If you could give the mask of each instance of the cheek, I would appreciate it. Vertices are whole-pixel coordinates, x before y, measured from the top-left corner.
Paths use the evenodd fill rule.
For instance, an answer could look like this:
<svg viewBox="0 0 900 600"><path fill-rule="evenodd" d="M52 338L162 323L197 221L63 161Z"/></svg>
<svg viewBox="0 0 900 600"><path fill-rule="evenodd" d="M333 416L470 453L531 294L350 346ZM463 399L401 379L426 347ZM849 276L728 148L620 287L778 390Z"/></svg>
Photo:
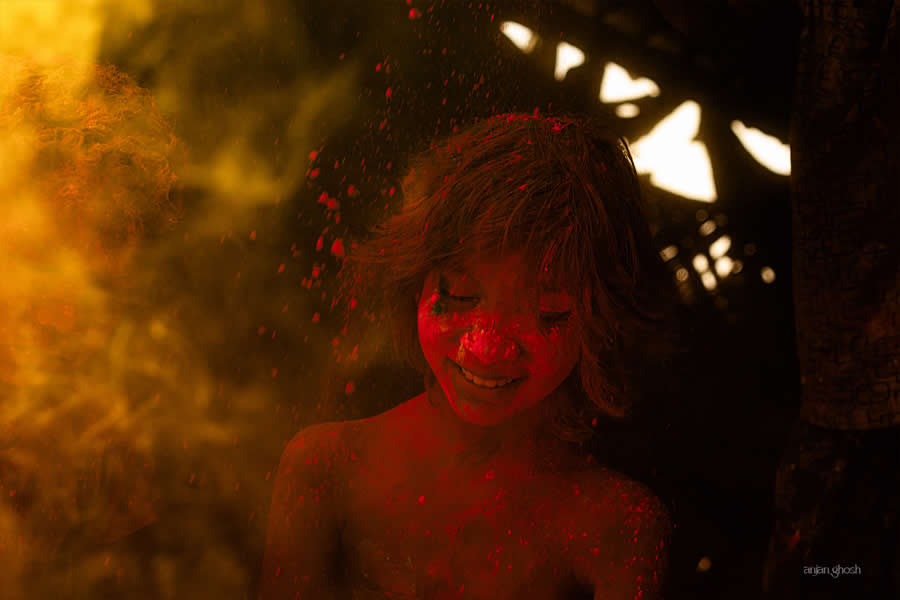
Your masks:
<svg viewBox="0 0 900 600"><path fill-rule="evenodd" d="M442 342L455 341L458 345L460 332L464 331L474 323L473 318L469 315L456 312L450 312L445 303L441 301L437 293L434 293L428 297L424 296L419 306L418 315L418 324L420 340L431 344ZM453 336L457 337L453 340Z"/></svg>
<svg viewBox="0 0 900 600"><path fill-rule="evenodd" d="M439 345L446 343L452 328L451 318L448 314L444 305L440 302L437 294L433 294L429 297L425 298L420 302L417 319L419 338L423 350L427 355L437 349Z"/></svg>
<svg viewBox="0 0 900 600"><path fill-rule="evenodd" d="M537 376L552 377L559 374L564 370L566 375L576 363L580 354L575 336L570 333L555 329L545 335L536 334L527 337L525 341L526 347L532 359L532 374Z"/></svg>

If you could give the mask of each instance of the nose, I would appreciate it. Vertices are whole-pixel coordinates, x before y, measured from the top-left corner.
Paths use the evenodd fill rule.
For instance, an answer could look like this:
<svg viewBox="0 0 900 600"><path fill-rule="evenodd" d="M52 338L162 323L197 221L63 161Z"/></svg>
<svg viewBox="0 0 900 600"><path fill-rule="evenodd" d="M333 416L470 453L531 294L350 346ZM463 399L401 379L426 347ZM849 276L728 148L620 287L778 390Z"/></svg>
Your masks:
<svg viewBox="0 0 900 600"><path fill-rule="evenodd" d="M472 329L464 334L461 339L461 346L468 352L472 353L475 358L486 365L502 362L512 362L519 358L521 351L521 346L506 333L498 330L492 326L487 327L477 324Z"/></svg>

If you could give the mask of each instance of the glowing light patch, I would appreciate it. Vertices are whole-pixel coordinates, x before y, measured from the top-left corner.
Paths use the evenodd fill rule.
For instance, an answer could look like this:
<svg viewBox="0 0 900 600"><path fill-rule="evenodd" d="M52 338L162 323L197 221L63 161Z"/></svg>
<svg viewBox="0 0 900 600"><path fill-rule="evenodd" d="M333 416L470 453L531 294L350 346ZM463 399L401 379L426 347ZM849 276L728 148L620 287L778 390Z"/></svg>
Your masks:
<svg viewBox="0 0 900 600"><path fill-rule="evenodd" d="M731 129L751 156L764 167L777 174L787 176L791 174L791 161L790 146L782 142L776 137L766 134L758 129L746 127L742 122L736 120L731 123Z"/></svg>
<svg viewBox="0 0 900 600"><path fill-rule="evenodd" d="M584 52L572 45L565 42L560 42L557 46L554 76L557 81L563 81L568 71L584 63L585 59Z"/></svg>
<svg viewBox="0 0 900 600"><path fill-rule="evenodd" d="M660 255L663 261L667 261L677 256L678 252L678 247L675 245L670 245L660 250Z"/></svg>
<svg viewBox="0 0 900 600"><path fill-rule="evenodd" d="M711 203L717 198L709 156L705 144L693 139L698 133L701 113L699 105L693 101L686 101L654 127L648 134L633 143L629 143L638 174L650 174L651 184L689 199Z"/></svg>
<svg viewBox="0 0 900 600"><path fill-rule="evenodd" d="M709 255L714 259L724 256L731 246L731 236L723 235L710 245L709 251Z"/></svg>
<svg viewBox="0 0 900 600"><path fill-rule="evenodd" d="M699 273L705 272L709 270L709 262L706 256L702 254L697 254L693 259L692 264L695 270Z"/></svg>
<svg viewBox="0 0 900 600"><path fill-rule="evenodd" d="M633 79L623 67L610 61L605 68L599 98L603 103L611 103L628 101L649 96L654 97L659 96L660 90L655 82L647 78Z"/></svg>
<svg viewBox="0 0 900 600"><path fill-rule="evenodd" d="M701 274L701 280L704 286L708 290L712 290L717 287L717 283L715 275L711 271L707 271Z"/></svg>
<svg viewBox="0 0 900 600"><path fill-rule="evenodd" d="M768 284L773 283L775 279L775 273L773 269L767 266L761 269L761 277L764 282Z"/></svg>
<svg viewBox="0 0 900 600"><path fill-rule="evenodd" d="M733 262L731 258L727 256L722 256L715 261L714 265L716 274L721 278L728 276L732 272L733 266Z"/></svg>
<svg viewBox="0 0 900 600"><path fill-rule="evenodd" d="M708 571L711 567L711 561L709 557L704 556L698 563L697 568L697 572L704 572Z"/></svg>
<svg viewBox="0 0 900 600"><path fill-rule="evenodd" d="M625 103L616 107L615 111L616 115L622 118L634 118L640 114L640 110L638 106L632 103Z"/></svg>
<svg viewBox="0 0 900 600"><path fill-rule="evenodd" d="M708 220L701 224L698 230L701 236L706 236L710 234L715 231L716 227L716 223L712 220Z"/></svg>
<svg viewBox="0 0 900 600"><path fill-rule="evenodd" d="M535 48L537 41L537 37L532 30L525 26L512 21L506 21L501 24L500 29L503 34L508 38L521 50L525 53L529 53Z"/></svg>

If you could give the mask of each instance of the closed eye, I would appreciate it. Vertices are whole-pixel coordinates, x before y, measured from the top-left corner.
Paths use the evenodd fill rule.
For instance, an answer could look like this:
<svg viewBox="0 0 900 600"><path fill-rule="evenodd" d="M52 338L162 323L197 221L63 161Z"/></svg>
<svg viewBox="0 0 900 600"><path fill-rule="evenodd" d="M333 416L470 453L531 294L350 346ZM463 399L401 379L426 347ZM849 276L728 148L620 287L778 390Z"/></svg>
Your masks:
<svg viewBox="0 0 900 600"><path fill-rule="evenodd" d="M567 320L571 314L571 311L567 311L565 312L542 312L540 315L541 320L546 323L555 324Z"/></svg>
<svg viewBox="0 0 900 600"><path fill-rule="evenodd" d="M450 294L447 290L443 288L439 288L439 292L440 296L446 299L453 301L464 302L468 302L477 301L479 298L476 296L458 296Z"/></svg>

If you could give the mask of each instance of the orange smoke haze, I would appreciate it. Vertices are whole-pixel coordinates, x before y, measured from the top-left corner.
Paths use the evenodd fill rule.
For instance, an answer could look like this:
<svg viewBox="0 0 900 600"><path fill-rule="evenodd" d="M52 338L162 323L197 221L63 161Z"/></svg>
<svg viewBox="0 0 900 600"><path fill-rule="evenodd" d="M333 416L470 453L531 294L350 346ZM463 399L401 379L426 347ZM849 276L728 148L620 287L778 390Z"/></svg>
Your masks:
<svg viewBox="0 0 900 600"><path fill-rule="evenodd" d="M315 417L317 402L303 379L316 370L295 347L327 347L331 336L305 312L321 291L299 285L315 258L314 236L306 248L282 240L285 232L260 220L260 210L273 211L302 186L311 153L328 133L322 113L348 111L359 67L349 61L324 74L309 70L303 37L287 31L298 19L290 1L193 3L153 0L107 2L5 0L0 5L0 528L0 589L4 598L43 598L62 590L86 599L109 591L128 598L234 597L248 590L260 566L251 550L261 550L274 470L286 439ZM273 63L288 75L255 80L245 74L263 72ZM229 71L243 56L249 64L265 54L264 65Z"/></svg>

